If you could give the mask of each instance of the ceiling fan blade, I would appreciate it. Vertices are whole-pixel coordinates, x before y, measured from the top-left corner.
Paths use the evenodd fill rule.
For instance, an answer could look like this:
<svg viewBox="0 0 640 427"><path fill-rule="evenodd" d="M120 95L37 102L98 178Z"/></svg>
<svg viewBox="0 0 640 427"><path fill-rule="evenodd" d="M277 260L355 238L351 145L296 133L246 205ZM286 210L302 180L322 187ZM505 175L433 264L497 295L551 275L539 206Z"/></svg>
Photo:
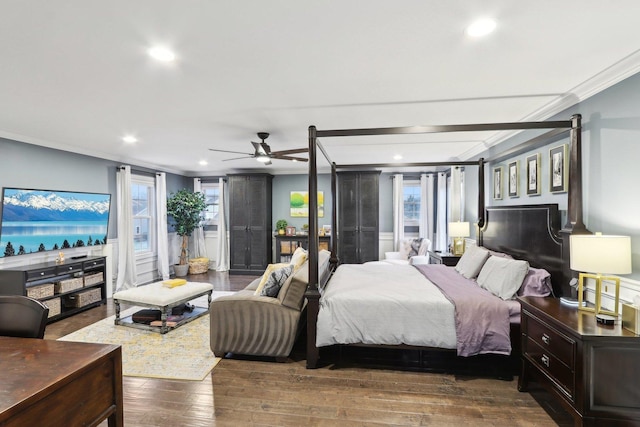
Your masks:
<svg viewBox="0 0 640 427"><path fill-rule="evenodd" d="M303 162L308 162L308 159L306 158L296 157L290 156L274 155L273 152L271 157L275 159L286 160L296 161Z"/></svg>
<svg viewBox="0 0 640 427"><path fill-rule="evenodd" d="M222 159L222 161L228 161L244 159L250 158L254 158L254 156L252 155L246 155L248 156L239 157L228 159Z"/></svg>
<svg viewBox="0 0 640 427"><path fill-rule="evenodd" d="M208 150L216 152L221 152L237 154L241 154L249 156L252 156L252 154L241 152L232 151L216 149L211 149L211 148Z"/></svg>
<svg viewBox="0 0 640 427"><path fill-rule="evenodd" d="M302 148L298 149L294 149L271 152L272 155L276 156L294 154L302 153L306 153L308 152L308 148Z"/></svg>

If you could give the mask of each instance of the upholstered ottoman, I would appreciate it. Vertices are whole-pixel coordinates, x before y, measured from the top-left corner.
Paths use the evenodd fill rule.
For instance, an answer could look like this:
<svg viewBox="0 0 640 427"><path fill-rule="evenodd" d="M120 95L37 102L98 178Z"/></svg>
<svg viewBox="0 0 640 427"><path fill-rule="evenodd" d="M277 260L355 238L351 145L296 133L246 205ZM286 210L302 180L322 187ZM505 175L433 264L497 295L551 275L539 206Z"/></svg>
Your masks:
<svg viewBox="0 0 640 427"><path fill-rule="evenodd" d="M213 287L211 283L191 282L171 288L165 287L161 281L150 284L113 293L116 313L115 318L115 324L159 332L163 334L169 331L206 314L211 301ZM161 316L159 324L153 324L149 325L133 322L130 315L120 319L120 306L122 302L137 306L160 310ZM208 301L207 308L195 307L192 312L186 313L178 320L172 321L170 316L173 308L204 295L208 295Z"/></svg>

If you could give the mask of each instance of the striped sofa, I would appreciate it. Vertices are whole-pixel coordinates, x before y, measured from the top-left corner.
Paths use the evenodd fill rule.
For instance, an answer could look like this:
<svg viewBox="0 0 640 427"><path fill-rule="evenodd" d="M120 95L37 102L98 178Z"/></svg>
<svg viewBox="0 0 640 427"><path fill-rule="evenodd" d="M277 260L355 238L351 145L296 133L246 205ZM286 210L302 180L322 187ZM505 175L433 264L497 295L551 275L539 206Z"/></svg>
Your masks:
<svg viewBox="0 0 640 427"><path fill-rule="evenodd" d="M257 356L270 356L283 361L289 356L299 332L304 324L301 320L302 312L306 303L304 296L308 282L308 260L287 279L276 298L254 295L260 281L259 276L243 290L229 296L219 297L210 303L210 346L215 356L222 357L229 353ZM330 251L322 250L319 254L319 277L324 277L329 270Z"/></svg>

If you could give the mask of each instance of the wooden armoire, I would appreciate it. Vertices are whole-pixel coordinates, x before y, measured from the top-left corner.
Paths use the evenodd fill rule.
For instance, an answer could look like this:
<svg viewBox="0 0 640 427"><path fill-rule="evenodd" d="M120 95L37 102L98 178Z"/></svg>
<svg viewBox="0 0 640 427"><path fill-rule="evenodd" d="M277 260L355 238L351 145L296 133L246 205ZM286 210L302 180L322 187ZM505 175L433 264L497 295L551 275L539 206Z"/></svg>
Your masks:
<svg viewBox="0 0 640 427"><path fill-rule="evenodd" d="M235 174L228 175L229 189L229 222L230 244L230 274L262 274L272 258L272 175L266 174Z"/></svg>
<svg viewBox="0 0 640 427"><path fill-rule="evenodd" d="M338 223L339 243L338 256L341 263L362 263L379 259L379 178L380 172L340 172L338 176Z"/></svg>

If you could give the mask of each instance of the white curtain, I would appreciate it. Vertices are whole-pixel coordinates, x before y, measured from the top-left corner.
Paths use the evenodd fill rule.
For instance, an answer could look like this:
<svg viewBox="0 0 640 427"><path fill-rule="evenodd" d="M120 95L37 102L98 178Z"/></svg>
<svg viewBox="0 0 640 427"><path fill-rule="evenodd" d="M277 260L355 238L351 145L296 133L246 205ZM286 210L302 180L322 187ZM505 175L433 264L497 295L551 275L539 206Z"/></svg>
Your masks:
<svg viewBox="0 0 640 427"><path fill-rule="evenodd" d="M157 216L156 227L158 275L164 280L170 279L169 260L168 237L167 212L167 208L166 204L167 200L166 189L166 173L156 173L156 179L155 186L156 192L155 196L156 200L156 212Z"/></svg>
<svg viewBox="0 0 640 427"><path fill-rule="evenodd" d="M227 241L227 228L225 216L225 203L226 186L223 178L220 178L219 183L219 213L218 220L217 243L217 257L218 257L216 270L222 272L229 270L229 251Z"/></svg>
<svg viewBox="0 0 640 427"><path fill-rule="evenodd" d="M458 221L462 221L463 214L462 213L462 207L461 203L462 197L461 191L462 187L462 169L459 167L452 167L451 170L451 191L450 198L451 202L450 206L451 206L449 221L452 222Z"/></svg>
<svg viewBox="0 0 640 427"><path fill-rule="evenodd" d="M403 174L393 174L393 222L394 250L399 250L399 244L404 238L404 204L403 181Z"/></svg>
<svg viewBox="0 0 640 427"><path fill-rule="evenodd" d="M131 183L131 170L130 166L122 166L118 169L117 178L117 207L118 259L116 291L129 289L137 286L136 278L135 253L133 242L133 219L132 206Z"/></svg>
<svg viewBox="0 0 640 427"><path fill-rule="evenodd" d="M204 227L201 226L196 228L193 232L194 252L195 258L203 257L208 259L206 248L204 231ZM194 192L202 192L202 186L200 178L194 178Z"/></svg>
<svg viewBox="0 0 640 427"><path fill-rule="evenodd" d="M432 243L432 247L435 247L434 242L434 219L435 215L434 208L434 174L421 174L420 180L421 186L421 200L419 226L419 237L428 238Z"/></svg>
<svg viewBox="0 0 640 427"><path fill-rule="evenodd" d="M466 207L465 200L466 202L465 185L465 171L462 167L461 169L460 176L460 221L464 222L465 220L465 215Z"/></svg>
<svg viewBox="0 0 640 427"><path fill-rule="evenodd" d="M442 173L438 173L437 188L437 202L436 225L436 236L434 249L444 251L448 250L447 249L447 178L446 173L440 172Z"/></svg>

